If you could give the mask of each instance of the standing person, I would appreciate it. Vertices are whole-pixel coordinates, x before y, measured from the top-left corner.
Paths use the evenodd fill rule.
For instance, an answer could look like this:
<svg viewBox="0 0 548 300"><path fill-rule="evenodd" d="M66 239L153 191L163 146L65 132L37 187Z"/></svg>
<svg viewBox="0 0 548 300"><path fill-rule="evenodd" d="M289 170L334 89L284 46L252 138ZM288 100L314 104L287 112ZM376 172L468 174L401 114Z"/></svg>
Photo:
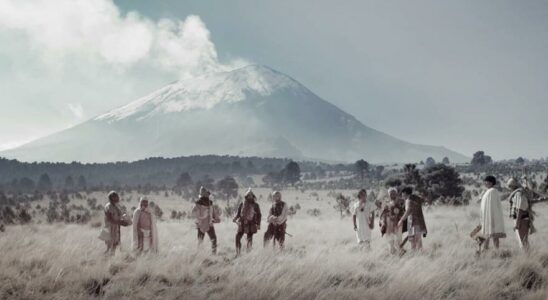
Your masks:
<svg viewBox="0 0 548 300"><path fill-rule="evenodd" d="M261 219L261 214L259 205L256 201L256 197L250 187L245 195L243 203L240 203L237 210L237 214L233 221L238 224L238 229L235 237L236 251L238 256L241 252L241 240L244 234L248 235L247 236L247 252L251 251L253 240L253 235L260 229Z"/></svg>
<svg viewBox="0 0 548 300"><path fill-rule="evenodd" d="M220 223L220 211L218 207L214 206L212 200L210 200L210 192L202 186L199 192L199 200L196 202L192 212L197 228L197 232L198 244L201 245L204 239L206 232L211 240L212 253L216 255L217 243L217 239L214 227L214 223Z"/></svg>
<svg viewBox="0 0 548 300"><path fill-rule="evenodd" d="M499 239L506 237L500 194L494 187L497 181L493 175L485 176L484 183L487 189L482 196L481 203L481 230L482 236L486 239L484 245L485 250L489 249L490 240L493 239L493 244L497 250L499 247Z"/></svg>
<svg viewBox="0 0 548 300"><path fill-rule="evenodd" d="M269 214L267 220L269 224L267 230L264 235L264 246L266 247L267 243L274 237L274 247L277 241L281 249L283 249L284 245L286 230L286 224L288 213L288 208L286 203L282 201L282 196L279 191L275 191L272 195L273 203L270 209Z"/></svg>
<svg viewBox="0 0 548 300"><path fill-rule="evenodd" d="M411 187L407 187L402 190L402 194L405 201L405 212L401 218L398 223L398 227L403 227L404 222L407 222L408 239L411 243L413 250L419 250L423 248L422 238L427 236L427 229L422 209L423 199L418 196L413 194L413 190Z"/></svg>
<svg viewBox="0 0 548 300"><path fill-rule="evenodd" d="M356 236L358 244L365 244L368 249L370 247L371 235L371 231L374 227L374 222L375 204L367 200L367 193L365 189L361 189L358 193L358 201L353 205L352 210L352 214L353 226Z"/></svg>
<svg viewBox="0 0 548 300"><path fill-rule="evenodd" d="M381 229L381 234L384 235L388 244L388 248L391 254L396 254L399 249L402 242L402 227L398 226L398 222L403 216L405 211L403 201L398 195L397 189L393 187L387 190L389 198L383 205L380 216L380 221L379 225Z"/></svg>
<svg viewBox="0 0 548 300"><path fill-rule="evenodd" d="M158 233L156 223L156 219L153 213L150 212L149 207L149 200L141 196L139 206L134 212L133 217L133 248L140 253L145 252L149 252L158 253Z"/></svg>
<svg viewBox="0 0 548 300"><path fill-rule="evenodd" d="M108 202L104 208L105 219L104 217L105 228L105 232L109 234L104 238L107 248L106 253L113 255L115 252L117 247L120 245L121 237L120 231L122 223L122 212L118 205L120 198L117 192L112 191L108 193Z"/></svg>
<svg viewBox="0 0 548 300"><path fill-rule="evenodd" d="M514 221L514 226L513 228L516 233L519 243L520 249L527 251L529 250L529 244L528 239L532 225L532 215L530 202L523 188L514 177L507 182L508 187L512 192L509 197L510 207L510 216Z"/></svg>

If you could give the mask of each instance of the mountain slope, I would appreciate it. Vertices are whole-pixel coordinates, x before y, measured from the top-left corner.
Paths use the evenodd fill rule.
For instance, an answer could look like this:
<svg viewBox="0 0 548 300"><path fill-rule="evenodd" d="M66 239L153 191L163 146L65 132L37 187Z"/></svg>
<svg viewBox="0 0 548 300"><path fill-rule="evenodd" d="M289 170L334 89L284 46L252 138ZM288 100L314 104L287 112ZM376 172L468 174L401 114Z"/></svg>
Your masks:
<svg viewBox="0 0 548 300"><path fill-rule="evenodd" d="M465 156L441 147L418 145L406 142L365 126L355 118L322 99L292 78L264 66L253 65L229 72L209 74L190 80L175 82L149 95L74 127L0 154L4 156L26 160L102 162L124 160L134 160L154 156L170 157L187 155L204 154L281 157L317 159L335 161L353 161L362 157L372 162L398 162L419 161L431 156L438 160L446 156L456 163L468 160Z"/></svg>

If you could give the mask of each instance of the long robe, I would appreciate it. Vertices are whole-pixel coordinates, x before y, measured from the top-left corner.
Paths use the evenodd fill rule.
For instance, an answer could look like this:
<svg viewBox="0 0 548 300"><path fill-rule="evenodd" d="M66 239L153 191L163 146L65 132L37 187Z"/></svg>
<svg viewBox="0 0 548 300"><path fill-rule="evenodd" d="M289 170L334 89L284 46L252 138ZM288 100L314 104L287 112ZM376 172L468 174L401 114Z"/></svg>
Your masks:
<svg viewBox="0 0 548 300"><path fill-rule="evenodd" d="M502 238L506 237L500 194L497 190L493 188L489 188L482 196L481 205L481 217L482 235L487 238L491 237L498 238Z"/></svg>
<svg viewBox="0 0 548 300"><path fill-rule="evenodd" d="M150 232L151 236L150 239L144 238L144 242L149 241L150 243L148 248L151 252L158 253L158 233L154 213L150 212L151 218L151 225ZM138 249L138 229L140 216L141 212L141 208L137 208L133 215L133 238L132 242L134 251ZM142 248L147 249L145 246Z"/></svg>
<svg viewBox="0 0 548 300"><path fill-rule="evenodd" d="M371 238L371 229L369 226L370 221L371 213L375 208L375 204L367 200L363 205L358 201L352 207L352 214L356 216L356 223L357 227L356 234L357 242L359 243L366 242L370 242Z"/></svg>
<svg viewBox="0 0 548 300"><path fill-rule="evenodd" d="M104 222L104 226L106 231L109 235L104 237L104 241L111 247L115 246L120 245L121 238L120 227L119 223L122 217L122 213L119 207L111 202L109 202L105 205L104 210L105 215Z"/></svg>

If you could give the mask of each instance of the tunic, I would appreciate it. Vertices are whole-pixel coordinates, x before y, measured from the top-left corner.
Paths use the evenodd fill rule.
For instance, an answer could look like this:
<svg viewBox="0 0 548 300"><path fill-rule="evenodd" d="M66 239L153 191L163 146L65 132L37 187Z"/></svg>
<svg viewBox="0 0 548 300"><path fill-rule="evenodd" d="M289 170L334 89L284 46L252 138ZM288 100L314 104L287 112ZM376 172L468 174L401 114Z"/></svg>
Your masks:
<svg viewBox="0 0 548 300"><path fill-rule="evenodd" d="M411 196L405 203L406 207L406 211L409 211L408 219L407 227L408 225L408 236L420 235L427 232L426 226L422 209L422 202L423 200L419 197L415 195L411 195Z"/></svg>
<svg viewBox="0 0 548 300"><path fill-rule="evenodd" d="M356 218L356 222L357 228L356 233L357 243L365 242L369 242L371 239L371 230L369 226L371 221L370 217L376 206L371 202L367 201L362 205L358 200L352 207L352 213Z"/></svg>
<svg viewBox="0 0 548 300"><path fill-rule="evenodd" d="M288 213L288 208L286 204L282 201L277 202L273 203L269 213L268 222L275 225L279 225L283 224L287 221Z"/></svg>
<svg viewBox="0 0 548 300"><path fill-rule="evenodd" d="M384 234L390 235L393 234L401 234L402 229L397 226L399 220L404 214L404 208L400 201L398 200L393 201L389 200L388 202L383 205L382 211L380 216L382 224L381 225L385 230Z"/></svg>
<svg viewBox="0 0 548 300"><path fill-rule="evenodd" d="M134 212L133 217L133 248L136 250L158 252L158 234L155 217L151 212L147 211L142 211L141 208L137 208Z"/></svg>
<svg viewBox="0 0 548 300"><path fill-rule="evenodd" d="M504 220L503 216L501 203L500 196L499 192L495 188L490 188L482 195L481 208L481 217L482 235L487 238L491 237L496 238L502 238L506 237L504 225Z"/></svg>
<svg viewBox="0 0 548 300"><path fill-rule="evenodd" d="M518 210L521 210L526 213L528 218L529 204L528 197L524 194L523 189L520 188L516 190L509 196L510 200L510 214L513 219L516 219L518 215Z"/></svg>
<svg viewBox="0 0 548 300"><path fill-rule="evenodd" d="M240 203L237 212L236 218L238 221L239 226L238 227L238 232L242 232L246 234L252 234L256 233L260 225L262 216L260 210L259 204L255 202L249 203L245 203L244 199L244 203Z"/></svg>
<svg viewBox="0 0 548 300"><path fill-rule="evenodd" d="M206 198L202 198L198 201L197 201L192 211L192 214L195 219L196 227L203 233L207 233L214 223L220 223L220 212L217 206L213 206L212 201Z"/></svg>

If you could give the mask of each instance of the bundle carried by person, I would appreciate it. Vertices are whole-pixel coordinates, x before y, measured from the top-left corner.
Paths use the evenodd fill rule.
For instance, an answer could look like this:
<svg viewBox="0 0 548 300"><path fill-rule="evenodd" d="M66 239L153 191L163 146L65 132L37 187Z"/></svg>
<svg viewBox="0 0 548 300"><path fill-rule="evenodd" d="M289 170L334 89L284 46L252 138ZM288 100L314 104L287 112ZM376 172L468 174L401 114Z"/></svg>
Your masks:
<svg viewBox="0 0 548 300"><path fill-rule="evenodd" d="M133 218L126 213L123 213L120 219L120 225L125 227L130 226L133 224L132 219Z"/></svg>

